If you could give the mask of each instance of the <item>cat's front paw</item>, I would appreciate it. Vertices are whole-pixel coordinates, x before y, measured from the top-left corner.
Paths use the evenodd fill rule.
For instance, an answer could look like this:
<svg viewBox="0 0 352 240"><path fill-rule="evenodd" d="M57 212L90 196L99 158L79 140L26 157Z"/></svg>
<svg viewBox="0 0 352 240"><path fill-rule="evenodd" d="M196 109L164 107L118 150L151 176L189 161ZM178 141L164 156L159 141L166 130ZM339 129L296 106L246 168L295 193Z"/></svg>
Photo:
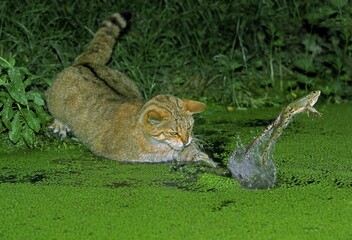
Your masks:
<svg viewBox="0 0 352 240"><path fill-rule="evenodd" d="M215 166L219 165L210 158L209 157L206 153L202 152L198 152L197 154L193 156L193 160L191 161L202 161L207 163L213 167L217 167Z"/></svg>
<svg viewBox="0 0 352 240"><path fill-rule="evenodd" d="M218 166L217 165L213 160L209 158L209 156L205 153L199 150L196 146L192 145L191 145L187 147L180 153L179 160L182 161L201 161L205 162L214 167Z"/></svg>
<svg viewBox="0 0 352 240"><path fill-rule="evenodd" d="M66 137L68 132L72 131L71 130L68 126L64 124L60 121L56 119L55 119L53 123L54 124L51 124L48 128L54 132L55 133L56 133L61 137Z"/></svg>

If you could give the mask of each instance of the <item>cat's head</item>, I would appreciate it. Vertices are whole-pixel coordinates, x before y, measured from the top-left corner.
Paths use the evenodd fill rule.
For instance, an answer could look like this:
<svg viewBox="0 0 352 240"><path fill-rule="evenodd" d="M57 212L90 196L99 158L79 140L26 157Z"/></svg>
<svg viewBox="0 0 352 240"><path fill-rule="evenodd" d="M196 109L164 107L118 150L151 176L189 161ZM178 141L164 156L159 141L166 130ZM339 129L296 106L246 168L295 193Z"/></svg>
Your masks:
<svg viewBox="0 0 352 240"><path fill-rule="evenodd" d="M142 123L146 134L151 138L156 141L167 144L174 150L180 151L192 142L192 132L194 121L192 114L202 112L205 108L205 104L200 102L186 99L180 99L170 95L158 95L150 100L143 106L140 118L140 123Z"/></svg>

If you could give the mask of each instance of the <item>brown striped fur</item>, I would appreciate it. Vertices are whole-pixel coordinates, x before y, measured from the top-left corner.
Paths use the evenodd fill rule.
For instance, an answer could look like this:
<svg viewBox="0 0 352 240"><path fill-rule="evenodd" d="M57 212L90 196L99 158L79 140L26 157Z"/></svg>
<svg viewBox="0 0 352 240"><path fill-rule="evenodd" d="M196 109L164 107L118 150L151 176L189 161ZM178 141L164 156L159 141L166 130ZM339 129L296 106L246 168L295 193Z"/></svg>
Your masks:
<svg viewBox="0 0 352 240"><path fill-rule="evenodd" d="M127 25L129 14L121 14L117 13L104 22L95 35L87 50L77 57L72 66L65 69L60 73L48 91L47 97L48 107L55 120L51 128L62 136L66 136L66 132L70 130L96 154L109 158L122 161L149 162L161 162L174 160L183 161L204 161L214 165L213 161L203 152L198 149L192 136L192 130L194 122L192 114L202 112L206 106L200 102L186 99L182 100L170 95L159 95L144 103L142 96L135 83L122 73L106 66L111 56L116 39Z"/></svg>

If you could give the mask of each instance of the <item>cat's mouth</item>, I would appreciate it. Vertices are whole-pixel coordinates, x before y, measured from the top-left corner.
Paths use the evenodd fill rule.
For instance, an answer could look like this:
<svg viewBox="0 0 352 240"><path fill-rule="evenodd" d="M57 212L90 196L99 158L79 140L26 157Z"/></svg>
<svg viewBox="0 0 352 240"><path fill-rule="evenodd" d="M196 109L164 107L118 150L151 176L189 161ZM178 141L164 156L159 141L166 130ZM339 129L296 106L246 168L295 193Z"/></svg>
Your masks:
<svg viewBox="0 0 352 240"><path fill-rule="evenodd" d="M177 151L182 151L183 150L185 146L182 144L182 146L176 145L176 146L172 144L169 144L169 146L173 149Z"/></svg>
<svg viewBox="0 0 352 240"><path fill-rule="evenodd" d="M177 151L181 151L192 142L190 141L189 141L186 143L181 142L175 143L169 143L169 146L173 149Z"/></svg>
<svg viewBox="0 0 352 240"><path fill-rule="evenodd" d="M166 141L166 142L173 150L177 151L181 151L185 148L186 144L182 143L184 142L178 141Z"/></svg>

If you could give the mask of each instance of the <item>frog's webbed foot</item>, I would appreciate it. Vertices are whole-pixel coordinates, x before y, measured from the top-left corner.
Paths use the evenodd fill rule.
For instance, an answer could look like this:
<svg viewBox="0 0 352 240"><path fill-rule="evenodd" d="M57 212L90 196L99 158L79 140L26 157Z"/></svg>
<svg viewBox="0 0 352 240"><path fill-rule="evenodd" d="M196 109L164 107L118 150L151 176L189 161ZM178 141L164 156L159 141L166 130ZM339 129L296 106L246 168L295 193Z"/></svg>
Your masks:
<svg viewBox="0 0 352 240"><path fill-rule="evenodd" d="M312 114L315 116L317 116L321 117L322 115L322 113L318 112Z"/></svg>
<svg viewBox="0 0 352 240"><path fill-rule="evenodd" d="M308 117L311 113L313 116L317 116L321 117L322 115L323 114L319 112L313 107L308 107L307 110Z"/></svg>
<svg viewBox="0 0 352 240"><path fill-rule="evenodd" d="M66 134L72 130L67 126L67 125L56 119L54 121L48 128L53 131L53 132L58 134L59 136L64 138L65 137L68 135Z"/></svg>

